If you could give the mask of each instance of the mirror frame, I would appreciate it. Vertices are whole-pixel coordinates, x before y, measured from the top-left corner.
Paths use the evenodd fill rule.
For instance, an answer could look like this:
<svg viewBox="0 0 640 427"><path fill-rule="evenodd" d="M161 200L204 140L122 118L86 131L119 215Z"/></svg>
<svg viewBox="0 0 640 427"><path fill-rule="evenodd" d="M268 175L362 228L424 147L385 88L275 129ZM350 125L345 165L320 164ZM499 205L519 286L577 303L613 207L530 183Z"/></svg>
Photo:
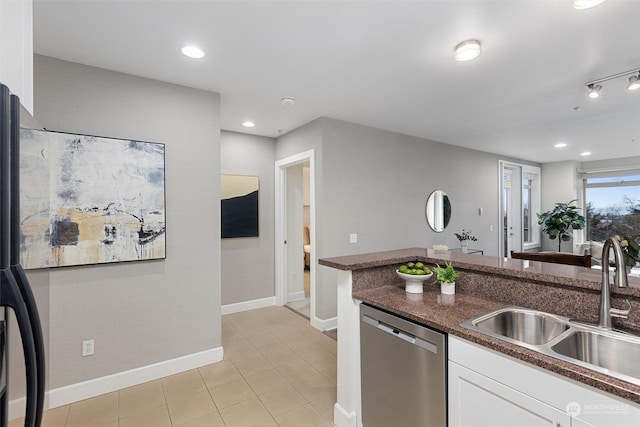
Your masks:
<svg viewBox="0 0 640 427"><path fill-rule="evenodd" d="M429 196L425 205L425 216L428 224L433 231L439 233L444 231L450 222L452 211L451 202L449 196L443 190L434 190Z"/></svg>

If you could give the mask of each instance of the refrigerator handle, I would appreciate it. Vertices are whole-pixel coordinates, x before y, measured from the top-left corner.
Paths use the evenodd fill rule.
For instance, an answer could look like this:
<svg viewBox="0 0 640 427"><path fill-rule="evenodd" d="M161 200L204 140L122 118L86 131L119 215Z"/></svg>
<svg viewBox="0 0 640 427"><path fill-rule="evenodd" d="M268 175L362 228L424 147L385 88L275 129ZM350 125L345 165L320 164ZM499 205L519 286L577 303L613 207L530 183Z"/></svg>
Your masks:
<svg viewBox="0 0 640 427"><path fill-rule="evenodd" d="M41 324L34 296L21 265L11 265L11 270L20 290L32 331L33 347L35 354L35 364L36 398L34 403L35 407L35 426L41 426L44 408L45 392L45 364L44 343Z"/></svg>
<svg viewBox="0 0 640 427"><path fill-rule="evenodd" d="M11 111L10 164L11 165L10 194L11 219L10 224L10 268L16 281L26 308L31 327L33 338L36 362L35 366L37 386L36 395L36 406L35 425L40 427L44 409L45 375L45 364L44 343L41 325L36 302L28 280L20 262L20 245L21 239L20 216L20 101L16 95L11 95L10 105Z"/></svg>
<svg viewBox="0 0 640 427"><path fill-rule="evenodd" d="M26 305L23 300L18 286L14 278L9 269L2 269L0 272L0 293L2 296L2 306L8 307L14 310L21 337L25 361L27 394L27 398L24 427L37 427L35 422L37 406L37 388L36 355L34 347L34 339L32 330Z"/></svg>

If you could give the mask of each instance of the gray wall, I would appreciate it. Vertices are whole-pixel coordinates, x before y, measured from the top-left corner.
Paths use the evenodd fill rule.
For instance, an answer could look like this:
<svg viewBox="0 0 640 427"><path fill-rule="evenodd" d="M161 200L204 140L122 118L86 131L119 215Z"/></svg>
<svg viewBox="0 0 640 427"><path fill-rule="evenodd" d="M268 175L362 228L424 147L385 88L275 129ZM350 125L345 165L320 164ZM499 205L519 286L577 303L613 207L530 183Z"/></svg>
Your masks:
<svg viewBox="0 0 640 427"><path fill-rule="evenodd" d="M576 170L579 164L573 161L565 161L541 164L541 211L546 212L552 209L556 203L566 203L572 200L579 198L576 183ZM551 240L544 232L541 237L542 251L558 251L558 240ZM574 240L567 242L562 242L561 251L566 252L574 252L573 246Z"/></svg>
<svg viewBox="0 0 640 427"><path fill-rule="evenodd" d="M165 143L166 154L167 260L52 269L47 274L49 285L49 307L42 308L44 326L49 332L49 387L55 388L155 363L221 346L220 317L220 294L219 167L220 163L219 94L212 93L146 79L35 55L35 117L46 129ZM81 340L95 339L95 356L81 358Z"/></svg>
<svg viewBox="0 0 640 427"><path fill-rule="evenodd" d="M222 239L222 305L275 296L274 277L274 171L275 139L232 132L222 131L220 141L220 173L227 174L258 176L260 188L259 197L259 238Z"/></svg>
<svg viewBox="0 0 640 427"><path fill-rule="evenodd" d="M276 158L280 159L312 148L316 148L316 248L319 258L408 247L430 247L435 244L445 244L452 248L459 245L453 233L463 228L470 229L479 240L471 246L484 249L486 255L498 255L498 156L482 152L322 117L277 139ZM451 197L453 213L449 227L442 233L435 233L427 225L424 214L425 203L429 194L436 189L444 190ZM334 269L319 267L316 274L316 313L319 318L326 319L336 316L336 279ZM358 233L358 244L349 244L349 233ZM483 216L478 215L478 207L484 208Z"/></svg>

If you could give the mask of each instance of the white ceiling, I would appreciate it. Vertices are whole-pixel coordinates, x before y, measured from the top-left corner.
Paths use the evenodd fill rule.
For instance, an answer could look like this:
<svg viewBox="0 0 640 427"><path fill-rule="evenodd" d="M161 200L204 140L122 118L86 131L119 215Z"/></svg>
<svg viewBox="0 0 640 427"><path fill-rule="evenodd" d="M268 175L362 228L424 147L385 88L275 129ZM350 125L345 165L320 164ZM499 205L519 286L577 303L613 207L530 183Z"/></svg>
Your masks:
<svg viewBox="0 0 640 427"><path fill-rule="evenodd" d="M275 137L318 117L325 116L443 142L539 162L567 160L596 160L640 155L640 91L626 91L627 76L603 83L602 97L593 101L586 96L585 82L640 67L640 0L610 0L592 10L574 11L569 0L326 1L165 1L34 0L34 45L35 53L220 93L222 129ZM453 60L453 48L459 41L475 37L482 42L484 53L479 59L463 63ZM197 44L207 53L204 59L194 61L179 52L184 44ZM282 96L293 96L297 103L291 108L279 104ZM245 120L253 120L257 126L249 131L240 125ZM569 145L561 150L552 147L561 140ZM593 153L588 159L578 154L587 150Z"/></svg>

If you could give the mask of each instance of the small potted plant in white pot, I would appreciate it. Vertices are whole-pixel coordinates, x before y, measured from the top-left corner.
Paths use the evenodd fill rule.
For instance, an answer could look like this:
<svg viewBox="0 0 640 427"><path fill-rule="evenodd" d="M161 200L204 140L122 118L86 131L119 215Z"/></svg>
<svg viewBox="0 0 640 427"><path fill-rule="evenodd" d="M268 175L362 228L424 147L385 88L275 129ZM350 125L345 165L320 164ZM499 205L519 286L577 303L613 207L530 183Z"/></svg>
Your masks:
<svg viewBox="0 0 640 427"><path fill-rule="evenodd" d="M445 267L442 267L437 264L433 270L436 275L436 282L439 282L441 291L442 294L451 295L455 294L455 281L459 274L455 270L450 262L445 264Z"/></svg>
<svg viewBox="0 0 640 427"><path fill-rule="evenodd" d="M454 234L459 241L460 242L461 250L462 253L467 253L468 251L468 245L469 241L477 241L477 238L471 234L471 230L466 231L468 230L463 229L461 233L454 233Z"/></svg>

